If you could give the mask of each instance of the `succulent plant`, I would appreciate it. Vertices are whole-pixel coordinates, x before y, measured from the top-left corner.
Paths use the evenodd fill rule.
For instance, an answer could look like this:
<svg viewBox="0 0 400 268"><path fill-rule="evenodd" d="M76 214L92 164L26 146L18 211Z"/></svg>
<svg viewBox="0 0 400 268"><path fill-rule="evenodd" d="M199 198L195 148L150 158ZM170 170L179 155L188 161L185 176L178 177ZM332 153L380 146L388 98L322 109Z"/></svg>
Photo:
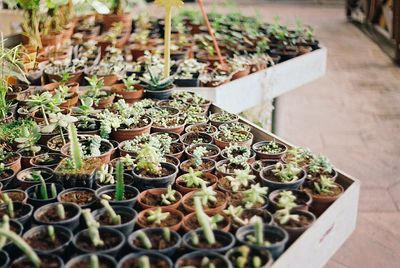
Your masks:
<svg viewBox="0 0 400 268"><path fill-rule="evenodd" d="M168 212L164 212L163 214L161 207L158 207L153 210L151 210L150 209L149 214L146 219L148 222L157 224L161 224L161 222L167 219L170 215L170 213Z"/></svg>
<svg viewBox="0 0 400 268"><path fill-rule="evenodd" d="M208 183L201 178L201 177L203 173L200 171L194 171L193 168L190 167L187 174L184 174L182 177L185 181L187 187L194 188L200 188L204 183L205 185Z"/></svg>
<svg viewBox="0 0 400 268"><path fill-rule="evenodd" d="M173 85L174 77L172 76L165 78L164 79L161 73L157 73L157 74L153 71L151 67L147 67L147 72L149 75L149 79L141 78L140 79L141 83L146 90L156 91L160 91L165 90L172 86Z"/></svg>
<svg viewBox="0 0 400 268"><path fill-rule="evenodd" d="M281 182L286 183L291 183L299 179L299 175L301 174L302 170L303 169L299 168L293 164L288 164L284 165L284 164L278 162L274 167L272 171L275 176L279 178Z"/></svg>
<svg viewBox="0 0 400 268"><path fill-rule="evenodd" d="M329 194L333 193L333 189L337 188L338 187L332 179L326 176L322 175L319 179L319 180L314 182L313 185L316 192L320 194Z"/></svg>

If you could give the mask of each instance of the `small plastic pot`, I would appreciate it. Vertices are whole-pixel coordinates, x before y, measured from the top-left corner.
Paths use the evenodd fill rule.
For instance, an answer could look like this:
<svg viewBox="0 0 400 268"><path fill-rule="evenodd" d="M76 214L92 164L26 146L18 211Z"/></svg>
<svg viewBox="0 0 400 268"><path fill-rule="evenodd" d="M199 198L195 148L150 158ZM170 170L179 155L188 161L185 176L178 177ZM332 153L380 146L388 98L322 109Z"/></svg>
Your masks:
<svg viewBox="0 0 400 268"><path fill-rule="evenodd" d="M149 238L153 235L159 236L162 237L163 233L163 228L143 228L145 229L138 230L133 233L129 236L127 240L128 244L134 251L145 252L151 253L154 252L171 257L175 254L180 247L182 240L181 236L175 231L171 231L171 239L177 242L171 246L166 248L160 249L147 249L137 246L134 242L138 237L139 232L144 232ZM152 245L155 246L159 246L157 245Z"/></svg>
<svg viewBox="0 0 400 268"><path fill-rule="evenodd" d="M182 135L181 134L180 140L185 146L189 146L193 144L193 140L197 139L201 139L203 141L200 143L211 144L213 143L213 137L210 135L206 133L202 132L189 132ZM189 139L192 139L192 141L189 141Z"/></svg>
<svg viewBox="0 0 400 268"><path fill-rule="evenodd" d="M276 154L270 153L261 152L259 149L261 147L270 143L270 141L262 141L255 143L252 145L252 149L256 152L257 158L258 159L281 159L282 156L285 155L288 149L288 148L285 144L276 141L276 143L278 146L282 151Z"/></svg>
<svg viewBox="0 0 400 268"><path fill-rule="evenodd" d="M20 252L19 250L14 243L8 240L7 241L2 250L9 254L7 256L11 258L9 259L15 259L18 255ZM22 224L17 221L13 220L8 221L10 225L10 229L14 231L17 235L21 236L24 231L24 228ZM2 267L1 264L0 267Z"/></svg>
<svg viewBox="0 0 400 268"><path fill-rule="evenodd" d="M219 147L213 144L209 144L202 143L198 144L192 144L185 149L185 153L189 159L193 157L193 154L190 152L193 152L196 147L200 147L201 146L210 149L214 150L216 153L213 155L208 156L204 156L203 158L210 159L217 161L218 157L219 158L221 151Z"/></svg>
<svg viewBox="0 0 400 268"><path fill-rule="evenodd" d="M175 264L174 268L181 268L186 267L194 261L198 262L199 267L201 267L201 262L204 257L206 257L212 262L216 260L218 260L218 268L231 268L233 267L231 263L224 255L208 250L203 250L199 251L196 251L188 253L178 258ZM186 260L191 260L187 262L186 264Z"/></svg>
<svg viewBox="0 0 400 268"><path fill-rule="evenodd" d="M178 231L180 229L184 216L182 212L178 210L174 209L165 208L161 208L162 213L166 213L166 212L170 213L170 216L175 216L172 218L177 219L177 222L172 225L168 226L162 226L170 228L170 230L174 231ZM150 211L154 210L154 208L148 208L150 209L143 210L139 212L136 224L141 228L145 228L160 227L158 226L152 226L152 223L148 223L146 219L149 212Z"/></svg>
<svg viewBox="0 0 400 268"><path fill-rule="evenodd" d="M125 193L124 191L125 197L128 193L130 194L130 198L119 201L114 200L113 198L109 201L110 205L115 206L123 206L132 207L135 205L140 192L139 191L136 187L125 185ZM112 197L115 193L116 189L116 185L107 185L109 186L104 186L96 190L95 195L96 193L96 196L99 200L102 199L102 195L107 195Z"/></svg>
<svg viewBox="0 0 400 268"><path fill-rule="evenodd" d="M167 89L159 90L145 90L145 97L147 98L161 100L169 99L171 97L172 93L175 89L175 88L174 84L173 86Z"/></svg>
<svg viewBox="0 0 400 268"><path fill-rule="evenodd" d="M27 202L33 206L36 209L42 206L47 204L56 202L58 194L64 190L63 186L62 185L57 183L55 184L57 195L53 197L51 197L51 183L46 183L46 187L48 194L49 198L47 199L40 199L33 196L37 189L37 187L40 187L40 185L34 185L25 190L28 196L28 198Z"/></svg>
<svg viewBox="0 0 400 268"><path fill-rule="evenodd" d="M279 162L279 160L271 159L261 159L263 160L258 160L250 164L252 165L250 165L252 171L255 176L256 174L257 180L261 180L260 177L260 173L261 169L265 167L272 166Z"/></svg>
<svg viewBox="0 0 400 268"><path fill-rule="evenodd" d="M77 187L73 188L67 189L63 191L57 196L57 200L60 202L70 202L74 203L78 205L83 209L88 208L95 208L98 199L97 198L94 190L88 188L80 187ZM70 194L73 193L77 193L80 195L77 197L82 197L82 200L75 200L75 202L73 202L73 200L66 199L65 196ZM87 193L86 196L83 196L84 193Z"/></svg>
<svg viewBox="0 0 400 268"><path fill-rule="evenodd" d="M269 250L271 253L274 259L277 259L283 252L288 241L289 237L288 233L281 227L272 225L265 224L263 225L264 233L264 239L268 240L272 238L275 242L268 246L260 246L248 241L247 236L250 235L254 235L255 229L254 225L247 225L242 227L237 230L236 235L236 239L242 244L244 244L255 250Z"/></svg>
<svg viewBox="0 0 400 268"><path fill-rule="evenodd" d="M137 215L137 212L133 209L129 207L125 206L114 206L112 207L118 216L119 214L123 220L124 218L125 220L126 221L118 225L114 225L102 224L99 220L101 217L107 214L107 212L105 208L98 209L92 212L92 214L96 221L100 222L101 226L108 227L118 230L126 236L127 236L132 233L132 232L134 228Z"/></svg>
<svg viewBox="0 0 400 268"><path fill-rule="evenodd" d="M71 254L67 250L70 243L71 243L73 236L72 232L68 229L64 227L60 226L54 226L54 231L58 239L60 239L61 244L54 248L50 249L36 248L32 245L31 246L35 252L42 254L54 254L66 258ZM40 243L40 242L45 243L48 241L44 240L40 240L46 238L37 236L41 234L48 238L48 226L41 225L43 226L37 226L30 229L24 233L23 238L25 241L29 241L29 239L35 240Z"/></svg>
<svg viewBox="0 0 400 268"><path fill-rule="evenodd" d="M1 184L2 182L3 187L7 187L12 181L15 176L15 174L16 174L14 170L10 169L3 172L7 172L7 177L2 179L3 180L0 180Z"/></svg>
<svg viewBox="0 0 400 268"><path fill-rule="evenodd" d="M64 157L62 154L56 153L48 153L40 155L34 157L30 159L30 163L32 167L44 167L52 169L54 169ZM40 164L38 163L39 159L40 159L46 155L48 155L48 156L53 158L54 160L54 161L48 164Z"/></svg>
<svg viewBox="0 0 400 268"><path fill-rule="evenodd" d="M93 254L82 254L84 255L79 255L71 259L66 263L65 268L72 268L76 266L74 265L86 265L86 267L90 267L90 263L91 257ZM113 268L117 266L117 263L114 258L104 254L99 254L95 254L98 258L100 267L105 268Z"/></svg>
<svg viewBox="0 0 400 268"><path fill-rule="evenodd" d="M184 175L180 175L176 180L175 188L183 195L185 195L190 192L198 190L200 190L200 188L196 188L188 187L186 185L185 180L182 176ZM212 187L212 188L214 191L217 187L218 178L214 175L210 173L203 173L201 177L201 178L207 182L208 182L207 185L208 187Z"/></svg>
<svg viewBox="0 0 400 268"><path fill-rule="evenodd" d="M26 203L28 197L25 191L17 189L9 189L11 190L6 190L1 192L0 195L1 199L2 198L2 194L7 193L9 197L13 202L17 202Z"/></svg>
<svg viewBox="0 0 400 268"><path fill-rule="evenodd" d="M39 259L43 262L46 262L48 265L48 267L53 267L62 268L64 267L64 263L62 259L59 256L51 254L38 254ZM20 268L31 267L35 267L31 262L26 256L23 256L13 261L11 265L12 268Z"/></svg>
<svg viewBox="0 0 400 268"><path fill-rule="evenodd" d="M163 177L159 177L149 178L139 175L135 169L132 172L134 179L134 183L138 188L138 189L142 191L143 190L155 188L165 188L174 183L175 179L177 175L178 171L177 167L171 163L161 162L161 166L171 171L171 174L168 175Z"/></svg>
<svg viewBox="0 0 400 268"><path fill-rule="evenodd" d="M139 252L137 253L132 253L127 255L118 262L117 268L130 267L139 267L138 264L138 259L142 256L147 256L149 259L150 263L150 267L157 267L157 265L162 265L162 267L166 267L171 268L173 267L173 264L170 258L161 254L153 252ZM164 263L160 264L160 262Z"/></svg>
<svg viewBox="0 0 400 268"><path fill-rule="evenodd" d="M267 186L270 192L281 189L298 189L304 182L307 176L306 172L302 168L302 170L298 177L300 178L296 180L296 181L288 183L281 182L269 180L266 175L267 174L271 172L276 167L272 166L267 166L269 167L264 167L260 172L260 176L262 183L263 186Z"/></svg>
<svg viewBox="0 0 400 268"><path fill-rule="evenodd" d="M144 198L148 195L161 196L161 195L166 193L167 192L167 188L157 188L153 189L149 189L144 191L140 193L137 201L141 208L144 209L159 207L164 207L173 209L177 209L179 206L181 202L182 198L182 194L178 191L176 193L176 202L169 205L152 205L145 203Z"/></svg>
<svg viewBox="0 0 400 268"><path fill-rule="evenodd" d="M16 176L17 182L19 186L22 190L25 190L33 185L41 184L40 183L40 181L32 181L24 180L23 177L30 173L34 171L40 171L41 176L42 175L45 182L49 182L52 180L53 176L53 170L49 168L45 167L33 167L31 168L25 169L20 171Z"/></svg>
<svg viewBox="0 0 400 268"><path fill-rule="evenodd" d="M216 214L222 212L222 210L224 210L227 205L228 201L228 195L227 195L223 192L217 190L216 193L217 193L215 198L224 200L224 202L220 205L214 208L207 208L203 207L204 211L204 212L209 213ZM199 191L192 191L185 195L182 200L182 205L184 208L186 212L191 213L195 211L194 205L192 206L189 205L189 200L194 198L195 194Z"/></svg>
<svg viewBox="0 0 400 268"><path fill-rule="evenodd" d="M264 224L273 224L274 222L273 216L272 215L268 210L264 209L255 208L252 208L248 209L244 209L244 210L241 217L245 219L250 220L253 216L257 216L261 218L262 219ZM233 220L232 221L232 230L235 231L238 229L243 226L239 223ZM245 214L249 214L252 216L247 217L243 217L247 215Z"/></svg>
<svg viewBox="0 0 400 268"><path fill-rule="evenodd" d="M106 248L90 248L86 246L91 243L89 238L88 229L83 230L77 233L74 237L72 241L74 246L78 252L85 253L99 253L106 254L112 256L117 256L117 255L125 243L125 236L119 231L112 228L106 227L100 227L99 230L100 238L106 243L110 241L110 239L107 239L106 234L113 237L117 238L116 243ZM79 243L82 238L85 242L85 246Z"/></svg>
<svg viewBox="0 0 400 268"><path fill-rule="evenodd" d="M81 207L74 203L52 203L43 206L39 208L34 212L33 216L35 221L41 225L48 225L61 226L69 229L73 231L79 226L80 222L79 223L81 212ZM64 208L67 217L65 220L61 220L55 219L58 204L62 204Z"/></svg>
<svg viewBox="0 0 400 268"><path fill-rule="evenodd" d="M31 216L33 212L33 207L32 205L19 202L13 202L14 210L14 211L17 215L17 211L21 211L19 213L19 217L15 218L11 218L16 221L17 221L23 225L25 227L29 227L30 225ZM7 208L6 204L1 204L0 207L0 212L1 210L3 215L6 214L8 215Z"/></svg>
<svg viewBox="0 0 400 268"><path fill-rule="evenodd" d="M250 250L247 263L251 263L252 257L253 257L257 256L261 258L261 264L260 268L268 268L272 266L273 260L271 253L267 250L256 250L252 248L250 248ZM232 263L236 263L237 258L241 256L241 254L239 250L239 247L237 247L230 249L225 255L225 257Z"/></svg>
<svg viewBox="0 0 400 268"><path fill-rule="evenodd" d="M203 243L206 243L206 239L204 235L204 233L202 229L196 229L198 230L191 231L185 234L182 239L184 247L191 251L202 250L208 250L219 253L224 253L234 246L236 241L234 236L230 233L219 230L213 230L214 236L215 236L215 240L222 244L222 246L218 248L211 247L213 246L211 245L207 245L207 247L203 248L193 245L191 242L193 234L196 233L199 238L200 244L203 240Z"/></svg>
<svg viewBox="0 0 400 268"><path fill-rule="evenodd" d="M312 202L312 198L310 194L305 191L297 190L290 190L282 189L280 190L276 190L270 193L268 197L270 201L271 206L270 207L273 212L278 209L277 201L275 199L279 196L282 191L290 191L296 198L295 203L298 205L292 209L298 210L302 210L307 211L309 207ZM301 199L301 203L300 204L299 199Z"/></svg>
<svg viewBox="0 0 400 268"><path fill-rule="evenodd" d="M9 256L7 252L3 250L0 250L0 268L5 268L9 267L9 264L10 260Z"/></svg>

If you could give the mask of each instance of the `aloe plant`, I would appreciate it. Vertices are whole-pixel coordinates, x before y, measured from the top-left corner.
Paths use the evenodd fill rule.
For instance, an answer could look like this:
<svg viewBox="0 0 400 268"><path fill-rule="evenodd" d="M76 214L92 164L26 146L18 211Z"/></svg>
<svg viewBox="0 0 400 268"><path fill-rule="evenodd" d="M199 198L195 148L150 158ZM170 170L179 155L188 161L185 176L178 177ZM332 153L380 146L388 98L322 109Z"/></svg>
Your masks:
<svg viewBox="0 0 400 268"><path fill-rule="evenodd" d="M107 200L103 199L100 201L103 206L105 209L107 213L110 217L113 225L120 225L121 223L121 216L116 213Z"/></svg>
<svg viewBox="0 0 400 268"><path fill-rule="evenodd" d="M83 209L82 212L84 218L87 226L88 228L88 234L90 239L92 243L95 247L102 246L104 245L104 241L101 239L99 231L100 224L94 219L90 211L90 209Z"/></svg>
<svg viewBox="0 0 400 268"><path fill-rule="evenodd" d="M147 67L147 72L149 76L149 78L148 79L142 78L140 78L141 83L146 90L156 91L160 91L165 90L172 86L173 85L174 77L172 76L166 77L168 78L163 78L163 77L162 73L158 73L160 74L154 72L151 67Z"/></svg>
<svg viewBox="0 0 400 268"><path fill-rule="evenodd" d="M123 165L121 161L117 161L116 166L116 173L115 178L116 176L116 181L115 200L117 201L121 201L124 199L124 195L125 189L123 172L124 170Z"/></svg>
<svg viewBox="0 0 400 268"><path fill-rule="evenodd" d="M37 187L36 185L35 194L36 198L39 198L43 200L47 200L49 199L49 195L48 193L46 184L43 178L44 177L40 177L40 183ZM54 198L57 197L57 192L56 187L54 183L51 183L50 186L50 198Z"/></svg>

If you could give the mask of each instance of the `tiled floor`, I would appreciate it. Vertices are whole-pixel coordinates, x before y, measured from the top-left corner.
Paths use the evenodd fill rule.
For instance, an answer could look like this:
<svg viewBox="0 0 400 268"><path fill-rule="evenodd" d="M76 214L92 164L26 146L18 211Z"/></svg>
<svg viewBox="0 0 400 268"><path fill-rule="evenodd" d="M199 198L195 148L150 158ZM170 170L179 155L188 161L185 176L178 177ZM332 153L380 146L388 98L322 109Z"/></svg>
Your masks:
<svg viewBox="0 0 400 268"><path fill-rule="evenodd" d="M269 4L261 0L243 1L246 5L240 6L239 10L247 14L254 14L257 9L267 21L278 15L292 24L297 16L304 22L315 26L318 37L328 49L328 68L325 77L280 97L279 135L295 144L309 147L315 151L326 154L337 167L361 180L362 184L358 223L357 229L351 237L330 261L326 267L352 267L356 268L400 267L400 134L400 67L396 67L384 53L360 31L346 21L343 7L333 7L293 4Z"/></svg>

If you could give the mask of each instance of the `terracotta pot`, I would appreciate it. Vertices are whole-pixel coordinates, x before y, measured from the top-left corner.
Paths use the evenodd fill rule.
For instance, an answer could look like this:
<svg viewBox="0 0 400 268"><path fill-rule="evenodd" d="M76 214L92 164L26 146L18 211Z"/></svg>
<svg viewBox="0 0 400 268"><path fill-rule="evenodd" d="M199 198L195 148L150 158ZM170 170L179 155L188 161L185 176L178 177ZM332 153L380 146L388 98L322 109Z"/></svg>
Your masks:
<svg viewBox="0 0 400 268"><path fill-rule="evenodd" d="M193 218L196 218L196 212L192 212L184 217L182 224L182 228L184 231L185 232L189 232L194 230L196 229L191 229L189 224L187 223L193 220ZM231 228L231 219L227 216L224 214L221 215L224 217L224 222L225 220L226 224L224 227L217 229L225 232L229 232L229 231ZM217 214L215 214L207 212L206 214L210 217L211 217Z"/></svg>
<svg viewBox="0 0 400 268"><path fill-rule="evenodd" d="M52 46L56 46L56 45L61 43L62 38L62 34L60 33L53 33L46 36L42 35L41 36L41 42L43 47Z"/></svg>
<svg viewBox="0 0 400 268"><path fill-rule="evenodd" d="M11 163L5 165L5 167L9 167L11 169L15 172L15 174L19 172L21 169L21 155L18 153L14 152L13 154L17 155L19 157L16 160Z"/></svg>
<svg viewBox="0 0 400 268"><path fill-rule="evenodd" d="M203 159L203 162L212 162L212 166L210 168L202 170L201 170L197 168L193 170L197 171L201 171L207 173L207 172L212 173L214 170L216 166L216 162L214 160L210 159ZM183 173L187 173L189 172L189 168L185 167L187 162L191 160L189 159L187 160L182 162L179 167L181 172Z"/></svg>
<svg viewBox="0 0 400 268"><path fill-rule="evenodd" d="M141 56L142 58L145 54L145 51L149 49L139 44L134 44L129 47L131 52L132 58L133 61L137 61Z"/></svg>
<svg viewBox="0 0 400 268"><path fill-rule="evenodd" d="M188 151L190 151L194 148L199 146L211 148L216 151L216 153L215 155L203 157L204 158L212 159L213 160L217 161L220 156L221 151L218 146L217 146L213 144L193 144L185 148L185 153L188 158L192 158L193 154Z"/></svg>
<svg viewBox="0 0 400 268"><path fill-rule="evenodd" d="M103 20L104 30L106 31L110 29L112 27L113 23L120 22L122 22L125 29L129 31L131 30L132 22L132 17L130 13L125 13L120 15L114 14L110 14L103 16Z"/></svg>
<svg viewBox="0 0 400 268"><path fill-rule="evenodd" d="M292 209L299 210L308 211L309 207L313 200L311 195L305 191L297 190L290 190L296 198L295 203L296 201L297 206ZM277 209L279 209L275 200L279 195L282 191L288 191L285 189L281 189L283 190L276 190L272 192L268 195L268 199L269 199L271 205L271 209L274 211ZM304 203L299 203L298 200L299 198L303 199Z"/></svg>
<svg viewBox="0 0 400 268"><path fill-rule="evenodd" d="M162 208L162 211L163 213L168 212L173 215L173 217L178 219L179 222L178 223L171 226L165 226L172 230L174 231L178 231L180 228L184 217L183 213L175 209L166 208ZM154 210L153 208L149 208L149 209L144 210L139 213L138 216L136 224L141 228L151 227L148 225L146 223L146 218L149 211Z"/></svg>
<svg viewBox="0 0 400 268"><path fill-rule="evenodd" d="M236 72L232 74L231 80L235 80L246 76L249 75L250 71L250 66L246 66L245 69L237 71Z"/></svg>
<svg viewBox="0 0 400 268"><path fill-rule="evenodd" d="M70 98L66 99L63 103L61 103L59 107L62 108L70 108L76 106L77 102L78 104L79 97L77 93L73 93L73 94Z"/></svg>
<svg viewBox="0 0 400 268"><path fill-rule="evenodd" d="M175 186L178 191L184 195L193 191L199 190L199 188L195 188L187 187L185 181L183 177L183 174L176 179L176 184ZM211 173L203 173L202 176L203 179L208 182L207 186L210 187L210 186L215 190L217 186L218 178L214 175Z"/></svg>
<svg viewBox="0 0 400 268"><path fill-rule="evenodd" d="M112 74L108 75L99 75L97 76L101 79L102 77L104 84L104 86L111 86L115 84L120 78L120 76L116 74Z"/></svg>
<svg viewBox="0 0 400 268"><path fill-rule="evenodd" d="M216 145L221 149L223 149L234 143L238 145L247 147L251 147L252 143L253 143L253 139L254 137L252 133L244 131L240 131L240 132L244 132L249 133L250 137L251 138L246 141L236 142L229 142L223 141L218 139L218 136L215 136L214 139Z"/></svg>
<svg viewBox="0 0 400 268"><path fill-rule="evenodd" d="M228 198L226 194L222 192L217 190L218 191L214 191L217 193L217 199L224 200L224 202L222 204L217 207L213 208L203 208L206 213L210 213L215 214L220 213L224 210L227 205L228 201ZM182 199L182 205L184 208L186 212L191 213L195 211L194 207L188 205L188 201L191 199L193 199L194 195L200 190L198 190L187 193Z"/></svg>
<svg viewBox="0 0 400 268"><path fill-rule="evenodd" d="M47 84L46 84L42 86L43 89L49 92L54 92L60 85L60 83L58 82L52 82Z"/></svg>
<svg viewBox="0 0 400 268"><path fill-rule="evenodd" d="M115 93L122 96L123 99L128 103L133 103L143 98L144 92L144 90L142 86L138 85L134 85L134 87L138 90L136 91L125 91L125 87L126 88L124 84L114 84L111 89L113 93Z"/></svg>
<svg viewBox="0 0 400 268"><path fill-rule="evenodd" d="M159 127L152 125L151 130L153 132L170 132L178 134L180 134L184 131L185 125L185 123L181 124L183 125L172 127Z"/></svg>
<svg viewBox="0 0 400 268"><path fill-rule="evenodd" d="M113 103L115 96L116 95L110 95L110 96L103 98L100 99L98 103L93 105L94 108L97 109L105 109L105 108Z"/></svg>
<svg viewBox="0 0 400 268"><path fill-rule="evenodd" d="M335 196L325 196L313 194L313 193L310 189L306 188L304 188L305 191L311 194L313 200L310 206L309 210L313 213L318 217L327 209L328 209L330 205L336 201L344 191L344 187L337 183L334 184L338 186L340 190L340 194L339 194Z"/></svg>
<svg viewBox="0 0 400 268"><path fill-rule="evenodd" d="M145 126L140 128L126 129L116 129L118 130L112 132L110 136L111 138L112 139L118 141L116 142L121 142L127 140L133 139L134 137L146 134L150 134L151 127L153 122L151 118L146 116L150 121L150 123L149 124Z"/></svg>
<svg viewBox="0 0 400 268"><path fill-rule="evenodd" d="M149 189L142 192L140 194L137 200L138 203L142 209L145 209L159 207L157 206L153 206L149 205L144 202L144 199L147 194L156 195L162 196L161 195L166 193L167 192L167 188L155 188L153 189ZM182 199L182 195L181 193L177 191L178 198L176 202L170 205L165 205L161 206L162 208L177 209L178 209Z"/></svg>
<svg viewBox="0 0 400 268"><path fill-rule="evenodd" d="M101 156L91 157L92 158L97 158L101 160L103 162L101 163L108 164L111 160L111 155L113 151L114 148L112 144L107 140L104 140L103 138L102 142L104 145L104 143L108 144L108 145L110 149L106 152L100 155ZM68 143L61 148L61 152L64 156L68 157L70 156L69 147L70 149L70 144Z"/></svg>
<svg viewBox="0 0 400 268"><path fill-rule="evenodd" d="M66 82L71 83L79 83L81 80L83 75L83 71L78 71L78 72L70 74L70 77L68 81ZM50 74L45 72L46 76L47 76L48 80L50 83L55 81L58 82L62 80L62 77L59 75L54 74Z"/></svg>

